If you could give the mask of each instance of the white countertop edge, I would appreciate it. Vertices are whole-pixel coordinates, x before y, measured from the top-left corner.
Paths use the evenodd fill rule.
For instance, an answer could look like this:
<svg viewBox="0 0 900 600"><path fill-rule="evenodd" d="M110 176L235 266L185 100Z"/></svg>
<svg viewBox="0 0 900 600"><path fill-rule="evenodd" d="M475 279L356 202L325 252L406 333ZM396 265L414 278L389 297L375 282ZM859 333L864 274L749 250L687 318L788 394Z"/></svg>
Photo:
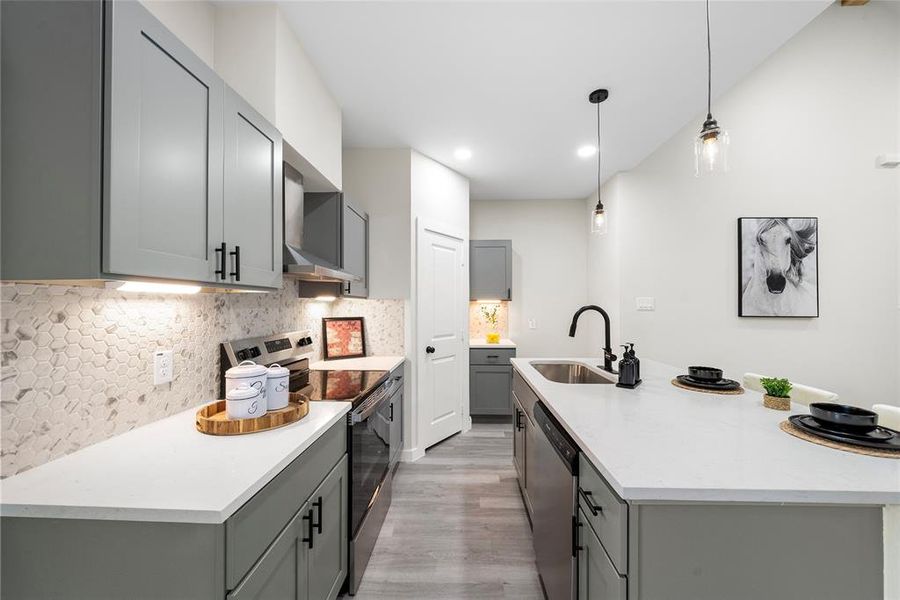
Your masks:
<svg viewBox="0 0 900 600"><path fill-rule="evenodd" d="M405 361L405 356L366 356L366 357L326 360L321 360L310 363L310 370L324 371L359 370L375 370L392 371L402 365Z"/></svg>
<svg viewBox="0 0 900 600"><path fill-rule="evenodd" d="M504 338L498 343L489 343L483 338L476 338L474 339L470 339L469 345L470 349L490 349L495 348L508 349L512 349L516 348L516 344L512 340Z"/></svg>
<svg viewBox="0 0 900 600"><path fill-rule="evenodd" d="M7 517L50 518L179 523L208 524L222 524L251 498L271 481L288 465L310 447L329 429L344 418L353 406L348 402L336 402L332 404L342 405L340 410L330 418L312 435L307 438L282 459L273 465L263 476L219 510L209 510L182 508L165 509L153 508L109 506L65 506L54 504L20 504L0 502L0 516Z"/></svg>
<svg viewBox="0 0 900 600"><path fill-rule="evenodd" d="M595 364L597 359L574 358L570 359L546 359L512 358L511 362L513 367L525 380L533 391L579 446L580 450L622 499L635 502L706 502L794 504L813 504L864 505L868 506L900 504L900 493L877 491L856 491L852 492L775 489L739 489L648 487L634 487L624 486L589 448L588 444L577 434L540 390L530 384L530 374L519 365L527 365L533 372L538 373L530 364L533 359L548 362L574 361Z"/></svg>

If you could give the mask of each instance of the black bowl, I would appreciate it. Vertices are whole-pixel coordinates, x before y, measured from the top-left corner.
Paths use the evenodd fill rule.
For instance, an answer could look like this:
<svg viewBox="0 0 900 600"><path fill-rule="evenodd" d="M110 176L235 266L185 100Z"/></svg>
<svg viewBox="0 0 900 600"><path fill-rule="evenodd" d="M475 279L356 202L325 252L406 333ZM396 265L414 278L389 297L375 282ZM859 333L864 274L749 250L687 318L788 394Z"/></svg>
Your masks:
<svg viewBox="0 0 900 600"><path fill-rule="evenodd" d="M721 380L723 376L723 371L720 369L712 367L700 366L689 366L688 373L690 377L699 381L708 382L716 382Z"/></svg>
<svg viewBox="0 0 900 600"><path fill-rule="evenodd" d="M878 414L872 411L852 406L829 403L811 403L809 407L810 413L816 421L820 422L823 426L835 429L842 429L850 431L867 431L877 428Z"/></svg>

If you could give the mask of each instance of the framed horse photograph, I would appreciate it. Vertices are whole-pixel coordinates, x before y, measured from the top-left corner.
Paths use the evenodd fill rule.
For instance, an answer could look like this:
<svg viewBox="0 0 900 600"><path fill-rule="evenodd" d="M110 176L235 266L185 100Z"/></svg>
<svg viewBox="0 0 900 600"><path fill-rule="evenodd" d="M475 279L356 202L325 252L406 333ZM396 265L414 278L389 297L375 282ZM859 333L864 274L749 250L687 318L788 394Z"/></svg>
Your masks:
<svg viewBox="0 0 900 600"><path fill-rule="evenodd" d="M738 313L739 317L778 317L813 318L819 316L818 281L818 219L814 217L797 218L791 217L743 217L738 219L738 254L739 268Z"/></svg>

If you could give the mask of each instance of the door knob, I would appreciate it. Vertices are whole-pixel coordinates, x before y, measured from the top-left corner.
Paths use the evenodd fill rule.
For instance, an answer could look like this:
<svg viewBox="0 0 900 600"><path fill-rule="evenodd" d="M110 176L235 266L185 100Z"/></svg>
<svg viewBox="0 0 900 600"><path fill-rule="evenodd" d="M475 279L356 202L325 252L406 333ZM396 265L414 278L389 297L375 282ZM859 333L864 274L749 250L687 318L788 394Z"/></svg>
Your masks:
<svg viewBox="0 0 900 600"><path fill-rule="evenodd" d="M425 350L427 354L432 354L435 352L435 348L432 346L427 346Z"/></svg>

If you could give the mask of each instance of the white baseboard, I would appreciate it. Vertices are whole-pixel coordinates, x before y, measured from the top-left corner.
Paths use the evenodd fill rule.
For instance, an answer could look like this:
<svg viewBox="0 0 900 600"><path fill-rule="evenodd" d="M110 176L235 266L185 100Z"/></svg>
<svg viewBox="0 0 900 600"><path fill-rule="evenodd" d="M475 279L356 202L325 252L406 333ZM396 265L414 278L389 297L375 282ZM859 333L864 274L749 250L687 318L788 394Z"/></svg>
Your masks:
<svg viewBox="0 0 900 600"><path fill-rule="evenodd" d="M414 462L421 458L425 456L425 451L418 448L414 448L410 449L405 449L401 451L400 460L402 462Z"/></svg>

